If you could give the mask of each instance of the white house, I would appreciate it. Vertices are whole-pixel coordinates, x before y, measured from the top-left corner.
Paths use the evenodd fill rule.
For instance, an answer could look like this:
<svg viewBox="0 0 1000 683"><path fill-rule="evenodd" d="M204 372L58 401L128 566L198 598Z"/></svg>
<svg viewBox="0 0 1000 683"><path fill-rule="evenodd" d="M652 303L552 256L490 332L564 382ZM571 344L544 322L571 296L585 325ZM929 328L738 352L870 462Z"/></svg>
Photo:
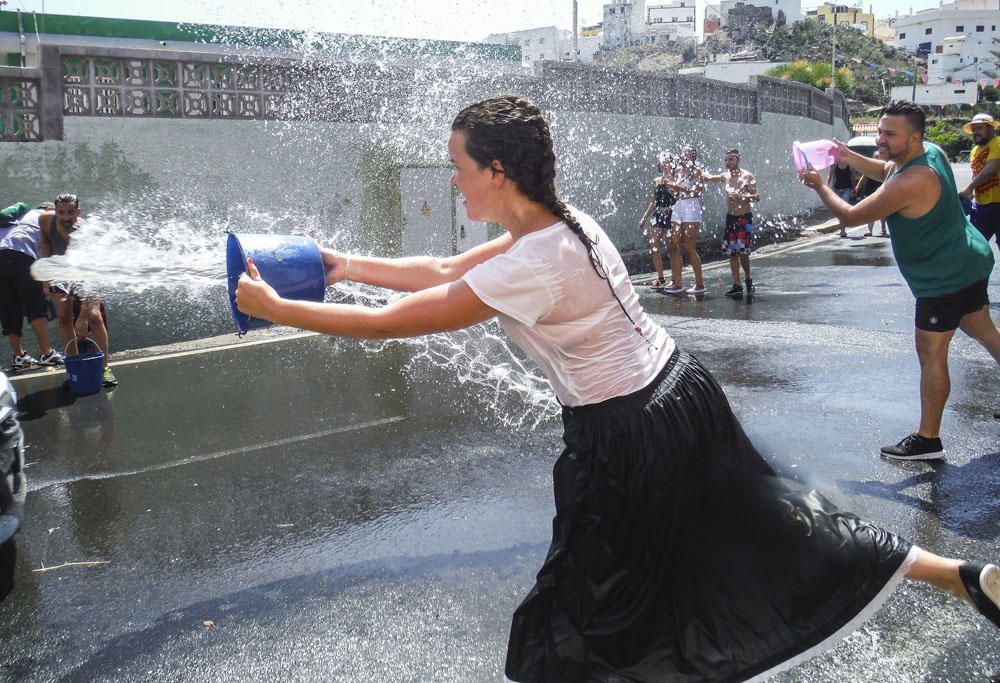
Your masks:
<svg viewBox="0 0 1000 683"><path fill-rule="evenodd" d="M647 7L646 14L644 42L659 42L663 40L673 41L682 38L696 38L696 0L675 0L668 4L652 5Z"/></svg>
<svg viewBox="0 0 1000 683"><path fill-rule="evenodd" d="M978 94L976 85L971 83L960 85L953 83L937 83L933 84L917 84L915 88L911 85L891 87L891 100L910 100L919 104L930 105L966 104L971 105L976 103Z"/></svg>
<svg viewBox="0 0 1000 683"><path fill-rule="evenodd" d="M574 56L574 44L572 32L552 26L502 33L490 34L483 42L501 44L515 44L521 47L522 67L530 67L537 62L545 60L592 62L594 55L601 46L601 37L597 35L581 36L577 43L580 54Z"/></svg>
<svg viewBox="0 0 1000 683"><path fill-rule="evenodd" d="M1000 0L957 0L949 3L944 3L938 8L923 10L910 15L897 16L893 24L895 35L893 45L914 53L920 50L930 53L937 52L944 38L957 35L970 35L975 42L990 43L992 38L998 37L997 30L1000 25Z"/></svg>
<svg viewBox="0 0 1000 683"><path fill-rule="evenodd" d="M942 42L942 50L929 55L927 59L928 84L960 81L965 82L977 82L983 78L991 80L1000 75L996 57L988 53L984 58L978 44L971 43L967 35L947 37ZM1000 43L996 46L1000 50Z"/></svg>
<svg viewBox="0 0 1000 683"><path fill-rule="evenodd" d="M677 71L681 75L697 75L714 80L736 83L747 83L752 76L761 75L774 68L787 63L788 62L773 62L757 60L741 60L733 61L723 58L699 66L682 68Z"/></svg>
<svg viewBox="0 0 1000 683"><path fill-rule="evenodd" d="M607 48L617 48L640 42L645 29L646 7L644 0L613 0L613 2L603 5L603 45Z"/></svg>

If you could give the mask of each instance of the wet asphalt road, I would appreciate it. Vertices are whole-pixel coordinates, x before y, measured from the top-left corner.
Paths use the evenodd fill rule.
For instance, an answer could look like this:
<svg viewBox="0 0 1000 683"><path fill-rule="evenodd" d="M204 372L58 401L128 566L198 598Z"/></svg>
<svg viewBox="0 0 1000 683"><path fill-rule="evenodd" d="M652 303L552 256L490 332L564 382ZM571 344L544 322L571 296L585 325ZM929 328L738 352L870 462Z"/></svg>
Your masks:
<svg viewBox="0 0 1000 683"><path fill-rule="evenodd" d="M62 372L17 379L28 444L29 483L15 594L0 606L0 679L94 681L327 680L338 681L499 681L511 612L530 587L547 548L552 511L550 471L560 445L558 421L531 407L522 393L495 395L488 377L472 383L476 362L436 360L449 354L434 343L373 348L312 336L252 336L229 347L206 341L157 357L120 359L115 367L122 384L112 392L74 399L61 389ZM759 292L752 303L724 299L729 269L715 265L708 271L709 294L700 301L643 291L643 301L685 349L699 356L718 376L752 439L780 470L822 490L834 501L944 555L1000 560L1000 421L1000 371L983 349L959 335L952 349L952 391L942 433L949 458L945 464L895 463L878 458L878 448L915 429L918 374L912 339L912 299L893 264L887 240L858 237L847 240L815 233L791 245L772 246L753 260ZM780 677L782 681L982 681L1000 675L1000 636L963 604L919 585L905 585L864 628L825 656ZM498 364L497 350L479 341L470 345ZM989 284L991 299L1000 302L1000 267Z"/></svg>

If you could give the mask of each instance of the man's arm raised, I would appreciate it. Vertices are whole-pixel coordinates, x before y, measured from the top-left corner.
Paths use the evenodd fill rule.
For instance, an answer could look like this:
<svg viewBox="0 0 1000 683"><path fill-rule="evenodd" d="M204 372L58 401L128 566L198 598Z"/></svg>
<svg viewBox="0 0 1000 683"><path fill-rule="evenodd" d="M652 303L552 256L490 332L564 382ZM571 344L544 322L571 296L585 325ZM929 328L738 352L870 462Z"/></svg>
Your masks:
<svg viewBox="0 0 1000 683"><path fill-rule="evenodd" d="M837 146L837 157L859 172L878 181L884 181L888 176L888 162L865 156L854 151L838 140L833 140Z"/></svg>
<svg viewBox="0 0 1000 683"><path fill-rule="evenodd" d="M860 225L882 219L896 213L908 218L915 218L926 214L940 198L941 186L938 177L931 169L917 167L894 175L866 199L853 206L839 198L816 171L806 170L799 173L800 181L816 191L826 206L845 227Z"/></svg>

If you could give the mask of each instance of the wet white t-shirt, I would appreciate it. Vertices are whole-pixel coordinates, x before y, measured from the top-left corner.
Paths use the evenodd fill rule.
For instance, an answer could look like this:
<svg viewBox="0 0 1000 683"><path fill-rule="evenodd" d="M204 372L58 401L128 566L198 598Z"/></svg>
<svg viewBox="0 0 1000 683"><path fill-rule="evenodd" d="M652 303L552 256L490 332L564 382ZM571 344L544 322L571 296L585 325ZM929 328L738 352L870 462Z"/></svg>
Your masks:
<svg viewBox="0 0 1000 683"><path fill-rule="evenodd" d="M643 310L620 255L602 229L588 215L573 212L585 231L596 243L595 247L620 300L643 334L638 334L612 295L607 282L595 273L584 245L563 221L520 238L506 251L471 269L462 278L482 301L499 312L498 319L508 335L541 368L562 403L569 406L587 405L631 393L648 385L663 368L674 349L674 341L663 328L652 321Z"/></svg>

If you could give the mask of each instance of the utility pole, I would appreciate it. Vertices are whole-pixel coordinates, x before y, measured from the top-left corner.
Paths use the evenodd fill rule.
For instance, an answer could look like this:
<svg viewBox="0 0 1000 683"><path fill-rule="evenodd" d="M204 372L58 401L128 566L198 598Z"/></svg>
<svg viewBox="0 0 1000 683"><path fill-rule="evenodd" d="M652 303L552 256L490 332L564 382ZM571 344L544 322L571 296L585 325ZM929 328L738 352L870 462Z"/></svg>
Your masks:
<svg viewBox="0 0 1000 683"><path fill-rule="evenodd" d="M833 17L833 25L832 34L833 38L832 42L831 65L831 90L836 88L835 76L836 72L836 36L837 27L836 20L836 15L834 12Z"/></svg>
<svg viewBox="0 0 1000 683"><path fill-rule="evenodd" d="M578 44L578 37L579 33L578 26L578 0L573 0L573 53L574 61L579 63L580 59L580 54Z"/></svg>

